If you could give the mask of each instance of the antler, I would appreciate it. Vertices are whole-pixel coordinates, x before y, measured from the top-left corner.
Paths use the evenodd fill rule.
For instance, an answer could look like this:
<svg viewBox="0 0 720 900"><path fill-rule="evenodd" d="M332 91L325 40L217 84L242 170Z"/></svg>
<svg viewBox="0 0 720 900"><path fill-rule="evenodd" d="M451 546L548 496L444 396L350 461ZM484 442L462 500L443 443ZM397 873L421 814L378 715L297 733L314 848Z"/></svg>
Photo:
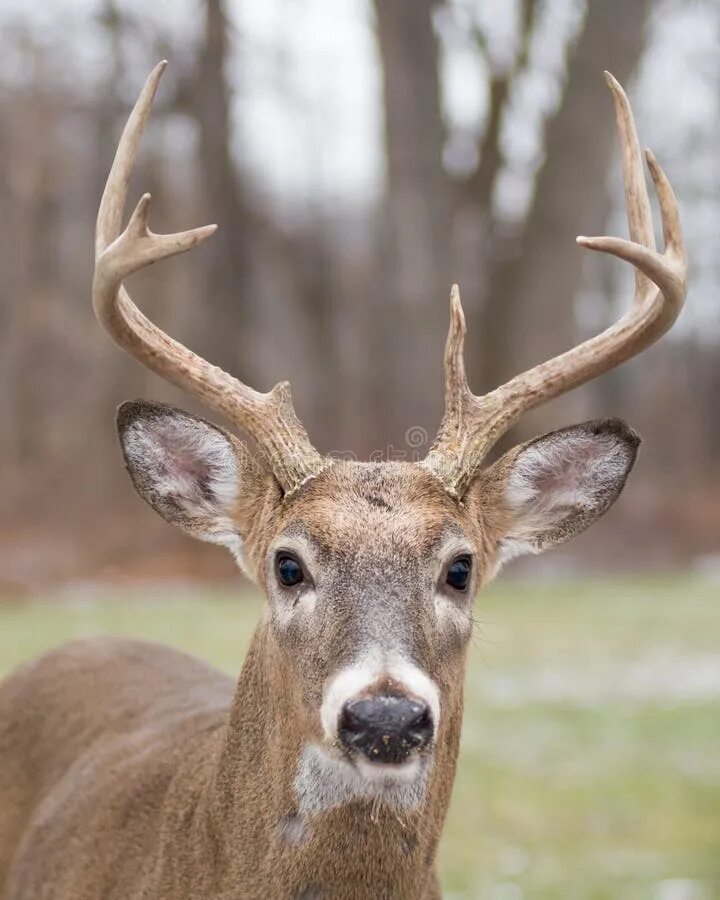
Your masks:
<svg viewBox="0 0 720 900"><path fill-rule="evenodd" d="M293 408L289 383L281 382L268 393L260 393L204 360L160 330L139 311L123 285L124 279L152 263L190 249L210 237L217 228L213 225L171 235L156 235L148 228L149 193L142 196L125 230L121 232L122 218L130 176L138 145L161 77L166 65L164 60L150 74L123 131L99 207L96 230L96 259L92 293L94 310L99 321L120 347L162 377L195 396L245 430L257 441L281 487L288 494L328 464L312 445Z"/></svg>
<svg viewBox="0 0 720 900"><path fill-rule="evenodd" d="M660 206L666 252L656 252L652 219L635 125L627 96L612 74L604 73L613 97L622 152L627 216L631 241L613 237L577 237L580 246L607 253L629 262L636 268L634 301L630 310L616 323L597 336L560 355L525 372L483 397L474 396L467 385L463 354L465 323L457 285L453 286L450 301L451 319L445 352L445 413L436 440L423 463L440 479L451 494L461 497L490 448L529 410L580 385L621 364L658 340L675 322L685 301L687 261L675 197L670 183L649 149L645 154Z"/></svg>

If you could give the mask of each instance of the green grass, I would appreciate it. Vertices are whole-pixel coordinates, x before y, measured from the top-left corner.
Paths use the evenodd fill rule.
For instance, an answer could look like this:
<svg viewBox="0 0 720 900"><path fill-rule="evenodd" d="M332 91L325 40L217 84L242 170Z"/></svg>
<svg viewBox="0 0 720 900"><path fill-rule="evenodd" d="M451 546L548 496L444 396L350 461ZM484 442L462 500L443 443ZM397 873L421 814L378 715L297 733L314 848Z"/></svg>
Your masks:
<svg viewBox="0 0 720 900"><path fill-rule="evenodd" d="M611 900L713 900L720 897L720 588L684 578L657 580L591 581L539 587L508 583L484 592L477 605L478 626L470 655L463 743L452 807L441 847L441 874L447 898ZM106 632L137 635L173 643L236 673L259 613L257 597L216 591L176 592L169 588L111 594L85 589L81 599L0 606L0 674L20 662L71 637Z"/></svg>

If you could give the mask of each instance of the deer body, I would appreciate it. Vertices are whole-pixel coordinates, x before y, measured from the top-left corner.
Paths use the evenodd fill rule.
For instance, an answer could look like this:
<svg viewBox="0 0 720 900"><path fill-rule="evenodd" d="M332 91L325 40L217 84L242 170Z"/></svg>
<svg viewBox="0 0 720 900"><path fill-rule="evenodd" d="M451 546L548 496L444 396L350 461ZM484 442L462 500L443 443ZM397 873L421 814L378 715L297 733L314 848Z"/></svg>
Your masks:
<svg viewBox="0 0 720 900"><path fill-rule="evenodd" d="M6 722L4 700L21 696L28 705L23 741L14 747L12 737L3 733L0 745L6 764L0 776L3 811L19 826L15 835L2 833L5 847L17 853L3 900L67 897L78 900L156 898L329 897L386 896L409 898L439 897L432 869L440 829L427 827L442 818L445 806L401 819L382 808L373 814L368 802L330 810L311 830L295 814L298 802L293 786L299 738L288 729L290 747L279 749L271 738L286 726L275 716L262 656L263 630L259 628L232 701L232 681L197 661L162 646L133 641L104 639L79 642L53 652L8 682L0 699L0 712ZM17 789L27 768L27 737L34 741L33 760L41 769L40 782L27 792ZM246 723L244 710L254 693L258 710L267 702L268 717L260 722ZM66 709L68 696L94 698L85 707ZM0 884L7 873L7 860L0 857ZM255 761L251 770L237 762L238 756ZM65 732L69 736L58 749L55 735Z"/></svg>
<svg viewBox="0 0 720 900"><path fill-rule="evenodd" d="M98 214L93 302L97 317L118 344L158 374L194 394L256 438L257 455L228 431L175 408L143 401L124 403L117 414L120 443L134 486L157 513L192 536L225 546L265 594L266 605L235 689L225 676L176 651L141 642L105 640L74 643L22 668L0 685L0 899L5 900L234 900L240 898L433 900L441 895L433 866L454 778L462 715L462 689L474 594L511 558L562 543L597 520L615 501L635 460L639 439L623 422L612 418L563 428L514 448L489 467L482 466L487 452L524 411L608 370L653 343L673 324L684 302L686 260L672 188L652 156L647 155L662 214L666 251L657 252L631 109L621 87L609 77L621 139L631 239L579 238L582 245L626 259L637 268L635 301L627 314L604 332L479 398L468 389L463 358L464 320L457 287L451 293L451 322L445 352L446 411L432 449L422 462L359 463L324 458L313 446L294 412L287 383L261 394L205 361L160 331L133 304L123 279L152 262L189 249L212 234L213 226L173 235L154 235L147 226L149 194L142 198L123 231L121 221L132 163L164 65L150 76L123 133Z"/></svg>

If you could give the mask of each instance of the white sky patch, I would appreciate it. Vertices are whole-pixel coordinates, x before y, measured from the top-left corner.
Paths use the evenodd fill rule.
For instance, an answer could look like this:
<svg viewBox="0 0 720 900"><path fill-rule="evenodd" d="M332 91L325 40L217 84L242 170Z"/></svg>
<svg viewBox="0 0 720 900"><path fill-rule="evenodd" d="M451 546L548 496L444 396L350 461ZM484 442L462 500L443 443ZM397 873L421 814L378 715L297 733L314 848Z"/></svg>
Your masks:
<svg viewBox="0 0 720 900"><path fill-rule="evenodd" d="M227 0L232 50L229 74L235 102L233 110L235 156L256 186L286 215L327 208L337 212L363 206L380 196L384 174L381 69L375 40L372 4L367 0ZM720 137L720 41L714 0L661 0L650 17L647 46L636 80L628 85L643 144L651 145L674 183L680 202L686 241L691 253L692 299L669 339L680 339L690 331L701 341L716 341L720 335L720 305L715 302L720 266L715 236L720 228L720 189L716 161ZM500 140L505 164L495 186L493 204L503 219L522 219L532 201L534 176L543 159L542 123L561 98L567 38L581 27L583 3L578 0L547 0L541 7L531 44L528 70L515 81ZM435 18L442 45L443 93L449 136L444 159L450 172L467 173L478 156L473 138L482 128L487 106L486 64L467 34L467 23L479 23L490 36L492 67L503 69L517 52L519 1L484 5L475 0L451 0L451 14ZM55 49L66 61L57 76L90 93L108 76L107 36L98 20L99 0L57 0L42 4L19 0L1 0L0 27L23 28L41 46ZM160 36L186 64L202 34L202 5L192 0L121 0L120 7L135 23L123 42L124 73L120 93L131 104L152 62L152 37ZM7 54L0 64L0 79L15 83L27 78L28 59L20 42L6 41ZM588 261L587 266L605 266L602 282L624 304L633 273L613 262ZM616 216L607 229L624 228L619 167L612 174ZM605 308L588 296L581 298L581 310ZM176 158L193 151L187 135L184 147L176 148ZM610 100L602 114L612 127Z"/></svg>
<svg viewBox="0 0 720 900"><path fill-rule="evenodd" d="M242 96L242 116L237 118L238 140L250 165L262 171L273 191L282 198L298 201L351 195L361 197L377 194L382 177L380 76L370 8L364 0L347 0L340 11L334 0L306 0L302 3L282 3L277 0L231 4L246 53L239 76Z"/></svg>

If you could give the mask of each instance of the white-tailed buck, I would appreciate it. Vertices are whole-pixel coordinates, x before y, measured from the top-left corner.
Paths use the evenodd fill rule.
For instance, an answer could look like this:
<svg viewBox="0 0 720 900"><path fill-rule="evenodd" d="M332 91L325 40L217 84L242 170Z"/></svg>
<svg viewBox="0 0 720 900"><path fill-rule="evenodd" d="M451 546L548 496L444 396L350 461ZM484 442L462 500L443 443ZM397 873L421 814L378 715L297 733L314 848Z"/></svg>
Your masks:
<svg viewBox="0 0 720 900"><path fill-rule="evenodd" d="M464 319L457 288L452 288L445 360L445 414L434 444L423 462L364 463L327 459L314 449L293 410L287 383L261 394L205 361L163 333L138 310L122 283L129 275L154 262L186 250L213 234L213 226L172 235L156 235L148 229L149 195L142 196L124 231L121 222L134 157L165 64L152 72L123 132L98 212L93 303L98 320L119 345L155 372L202 400L255 438L257 457L227 431L175 408L142 401L122 404L117 423L126 464L137 491L160 515L199 539L225 545L267 596L264 612L236 685L214 669L180 652L140 641L108 639L75 642L23 667L0 685L0 890L6 900L277 898L439 898L434 862L454 778L461 722L464 668L474 594L511 558L565 541L597 520L617 498L635 459L639 438L622 422L611 418L564 428L514 448L488 468L482 465L488 451L525 411L617 366L655 342L674 322L684 302L686 261L673 190L653 157L646 153L662 216L665 251L656 251L641 156L629 103L620 85L607 76L618 116L630 238L578 238L580 245L614 255L636 266L635 296L630 310L606 331L481 397L469 391L463 363Z"/></svg>

